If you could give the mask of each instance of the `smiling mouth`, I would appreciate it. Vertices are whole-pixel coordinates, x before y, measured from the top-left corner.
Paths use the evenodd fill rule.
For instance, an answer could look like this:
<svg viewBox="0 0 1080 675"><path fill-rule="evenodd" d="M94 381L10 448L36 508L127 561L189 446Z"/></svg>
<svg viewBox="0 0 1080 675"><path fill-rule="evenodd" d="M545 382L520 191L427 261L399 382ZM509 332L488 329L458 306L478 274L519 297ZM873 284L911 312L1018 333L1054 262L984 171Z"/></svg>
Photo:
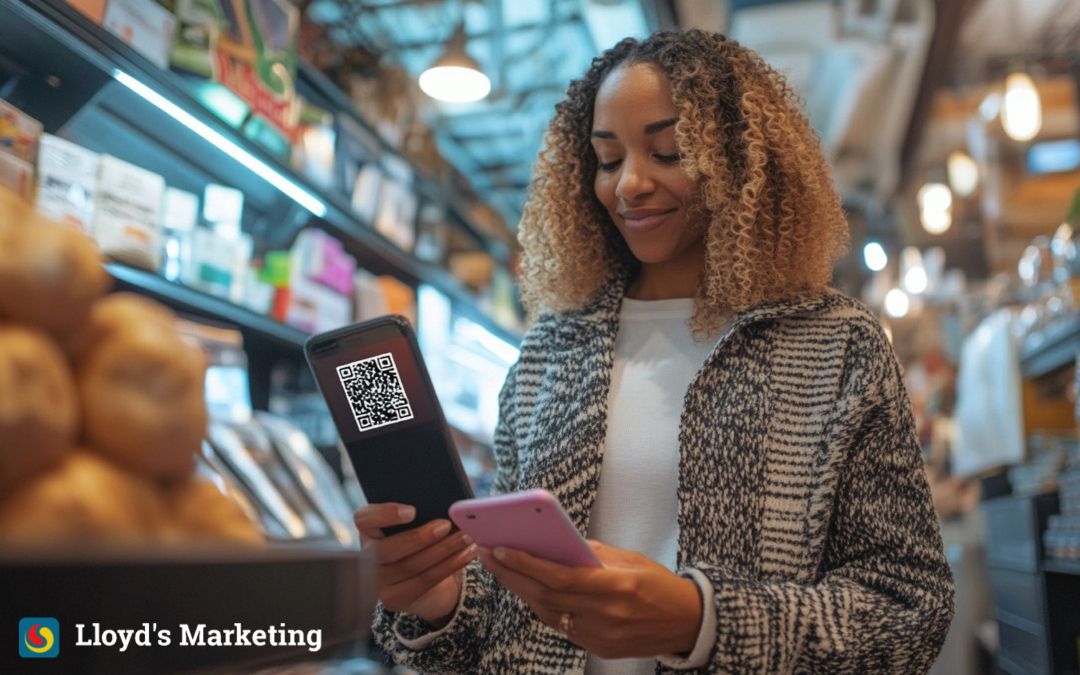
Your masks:
<svg viewBox="0 0 1080 675"><path fill-rule="evenodd" d="M668 217L678 209L670 209L670 210L634 217L623 214L624 226L633 233L642 233L650 231L656 228L664 222Z"/></svg>

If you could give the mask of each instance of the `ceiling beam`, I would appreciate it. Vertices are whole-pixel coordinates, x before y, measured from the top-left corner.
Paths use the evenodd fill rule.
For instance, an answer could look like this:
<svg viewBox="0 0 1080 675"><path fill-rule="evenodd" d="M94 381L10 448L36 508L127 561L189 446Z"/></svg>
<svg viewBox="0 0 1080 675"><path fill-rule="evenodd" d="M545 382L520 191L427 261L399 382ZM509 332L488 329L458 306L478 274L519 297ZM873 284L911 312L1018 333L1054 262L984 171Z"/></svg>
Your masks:
<svg viewBox="0 0 1080 675"><path fill-rule="evenodd" d="M935 95L938 88L945 80L952 69L956 48L959 43L960 31L966 19L971 15L982 0L935 0L935 19L934 28L918 91L900 153L900 167L901 183L899 192L910 178L910 170L931 114Z"/></svg>
<svg viewBox="0 0 1080 675"><path fill-rule="evenodd" d="M569 25L580 21L580 16L575 15L543 21L504 27L500 30L487 30L466 34L466 41L497 39L504 38L514 34L527 33L548 30L554 25ZM429 49L438 44L430 39L425 40L405 41L395 43L390 51L395 53L420 49Z"/></svg>

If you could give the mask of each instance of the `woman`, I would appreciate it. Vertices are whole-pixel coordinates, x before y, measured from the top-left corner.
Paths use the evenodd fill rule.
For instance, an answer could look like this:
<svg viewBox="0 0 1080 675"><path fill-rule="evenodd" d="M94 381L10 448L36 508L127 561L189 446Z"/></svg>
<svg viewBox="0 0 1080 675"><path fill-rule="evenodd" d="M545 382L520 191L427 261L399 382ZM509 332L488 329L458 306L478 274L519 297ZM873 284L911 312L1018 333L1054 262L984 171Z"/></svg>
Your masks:
<svg viewBox="0 0 1080 675"><path fill-rule="evenodd" d="M817 140L786 83L753 53L719 35L694 31L625 40L598 58L555 110L520 228L523 297L535 317L501 394L496 440L497 493L544 487L556 495L606 566L599 570L563 567L514 551L481 551L444 521L384 539L379 528L411 520L411 511L396 504L371 505L357 513L357 525L375 552L382 572L375 636L396 661L423 671L506 672L653 672L655 668L707 672L913 673L927 670L951 620L953 592L897 362L879 324L861 305L827 288L833 263L847 245L846 224Z"/></svg>

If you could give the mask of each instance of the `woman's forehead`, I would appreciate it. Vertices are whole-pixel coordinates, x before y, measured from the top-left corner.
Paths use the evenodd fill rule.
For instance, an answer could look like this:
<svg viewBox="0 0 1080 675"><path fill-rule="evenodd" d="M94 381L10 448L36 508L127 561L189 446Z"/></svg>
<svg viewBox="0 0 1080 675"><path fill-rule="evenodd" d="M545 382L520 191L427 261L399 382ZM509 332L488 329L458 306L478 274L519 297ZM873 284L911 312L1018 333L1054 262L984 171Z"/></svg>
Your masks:
<svg viewBox="0 0 1080 675"><path fill-rule="evenodd" d="M643 119L650 121L677 116L677 110L672 99L670 82L658 66L651 63L636 63L617 67L603 81L597 92L594 108L593 129L606 129L613 125L625 126L628 122L636 125Z"/></svg>

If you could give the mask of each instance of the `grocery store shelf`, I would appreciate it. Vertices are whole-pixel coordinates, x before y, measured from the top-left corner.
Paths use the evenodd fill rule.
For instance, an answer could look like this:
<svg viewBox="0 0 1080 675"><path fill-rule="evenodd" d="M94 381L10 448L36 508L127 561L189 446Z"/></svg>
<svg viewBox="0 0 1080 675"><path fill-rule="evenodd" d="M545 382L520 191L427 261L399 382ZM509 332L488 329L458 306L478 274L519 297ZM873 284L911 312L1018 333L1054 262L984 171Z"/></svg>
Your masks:
<svg viewBox="0 0 1080 675"><path fill-rule="evenodd" d="M1080 576L1080 559L1068 560L1070 559L1048 559L1043 563L1042 568L1044 572L1077 576Z"/></svg>
<svg viewBox="0 0 1080 675"><path fill-rule="evenodd" d="M35 673L74 672L84 673L226 671L230 672L297 659L325 658L345 649L353 650L366 639L375 600L374 570L369 555L340 549L273 549L265 551L214 550L101 553L88 548L82 552L47 556L40 554L18 557L7 551L0 555L0 591L7 617L54 617L59 623L60 655L55 659L36 662ZM203 623L206 631L235 629L236 623L249 630L290 629L304 631L303 643L295 633L291 645L279 639L265 646L195 646L182 644L182 625L194 630ZM100 629L146 629L151 645L132 645L122 653L118 647L76 645L82 623L84 640L90 638L96 623ZM0 658L0 671L23 672L17 665L3 662L15 659L14 646ZM164 646L158 638L160 630L169 630L170 644ZM316 629L320 643L317 652L310 649Z"/></svg>
<svg viewBox="0 0 1080 675"><path fill-rule="evenodd" d="M245 192L245 203L271 214L287 231L293 223L321 227L341 239L364 267L379 274L391 272L411 284L429 284L447 295L465 314L515 345L521 337L499 326L477 303L477 298L441 267L421 261L392 243L353 213L347 196L322 189L218 119L196 100L182 78L157 66L61 0L0 0L0 45L14 56L29 58L38 79L59 82L72 90L52 90L46 95L52 107L76 111L93 100L127 132L140 133L156 147L154 158L171 157L184 173L194 171ZM149 274L135 278L133 284L175 305L188 303L188 308L262 332L285 344L302 345L301 333L264 317L233 314L244 311L226 302L186 289L169 288L166 281ZM306 82L324 92L335 92L334 104L347 107L334 111L358 119L345 96L310 67L300 70ZM207 133L234 148L228 160L207 147ZM195 119L204 131L200 135L172 119L177 114ZM488 250L500 260L507 258L499 243L484 241ZM297 196L316 196L316 207L301 208ZM166 113L160 106L166 104L180 113ZM114 152L111 147L90 147L96 151ZM237 160L237 151L250 159ZM381 151L398 153L386 145ZM139 158L129 157L128 161L140 164ZM93 132L88 140L104 136ZM124 146L131 148L132 135ZM168 104L152 103L160 98Z"/></svg>
<svg viewBox="0 0 1080 675"><path fill-rule="evenodd" d="M117 289L138 292L165 304L177 311L196 314L202 317L229 324L297 349L301 348L309 335L303 331L222 299L183 285L169 281L156 274L117 263L110 263L105 266L115 280Z"/></svg>
<svg viewBox="0 0 1080 675"><path fill-rule="evenodd" d="M1045 327L1025 337L1021 347L1020 361L1022 374L1026 377L1038 377L1073 363L1080 352L1080 312L1060 317Z"/></svg>

